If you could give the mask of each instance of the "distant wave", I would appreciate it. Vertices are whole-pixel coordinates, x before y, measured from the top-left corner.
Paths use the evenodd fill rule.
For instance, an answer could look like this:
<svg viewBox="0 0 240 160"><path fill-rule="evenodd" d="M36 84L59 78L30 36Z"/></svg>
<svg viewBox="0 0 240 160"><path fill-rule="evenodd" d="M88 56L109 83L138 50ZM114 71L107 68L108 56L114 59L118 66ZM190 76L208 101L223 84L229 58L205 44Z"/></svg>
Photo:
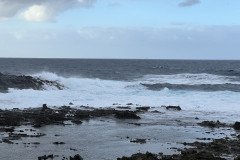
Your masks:
<svg viewBox="0 0 240 160"><path fill-rule="evenodd" d="M166 83L173 84L186 84L190 85L205 84L228 84L226 83L235 84L240 84L240 80L238 76L225 76L210 74L204 73L196 74L186 73L182 73L184 74L180 74L162 75L146 75L142 78L137 80L137 81L141 81L141 83L146 84L157 84L161 83L162 84Z"/></svg>
<svg viewBox="0 0 240 160"><path fill-rule="evenodd" d="M195 85L181 84L172 84L166 83L160 84L162 83L152 84L146 84L142 83L140 84L146 87L151 90L157 91L162 90L165 88L167 88L171 90L178 90L195 91L225 91L240 92L240 84L199 84Z"/></svg>

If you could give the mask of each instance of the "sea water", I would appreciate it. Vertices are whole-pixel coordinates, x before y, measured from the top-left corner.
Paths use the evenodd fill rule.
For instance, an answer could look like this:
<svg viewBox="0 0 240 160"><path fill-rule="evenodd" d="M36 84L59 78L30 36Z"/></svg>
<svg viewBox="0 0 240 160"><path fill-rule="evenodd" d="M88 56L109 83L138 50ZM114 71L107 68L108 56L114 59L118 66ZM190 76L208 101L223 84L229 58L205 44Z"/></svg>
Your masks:
<svg viewBox="0 0 240 160"><path fill-rule="evenodd" d="M46 103L50 107L56 106L69 105L70 102L74 104L73 107L78 107L81 105L88 105L92 107L117 107L116 103L121 106L125 106L129 103L134 103L130 107L143 106L151 106L150 111L139 115L141 119L136 121L142 126L136 126L130 123L132 120L120 120L108 118L92 119L89 121L83 121L83 125L69 125L63 126L55 125L45 126L35 130L47 135L39 138L23 138L18 141L18 145L1 143L0 159L32 160L40 156L51 154L63 156L67 156L79 154L85 159L93 160L98 159L112 160L122 156L129 156L135 153L149 151L155 153L162 152L165 154L172 154L178 152L170 147L186 147L180 143L187 142L194 142L198 138L222 138L235 133L234 129L222 128L212 129L195 125L205 120L220 120L221 122L232 123L239 121L240 107L240 61L217 61L183 60L122 60L100 59L0 59L0 72L13 75L27 75L47 80L57 81L65 86L63 90L48 86L44 86L46 90L35 90L29 89L21 90L9 88L8 93L0 93L0 109L39 107ZM179 105L183 111L174 111L166 110L162 105ZM129 142L131 138L143 138L147 140L147 144L137 144ZM65 141L66 145L56 146L51 143L55 141ZM28 128L32 126L20 126L17 130ZM40 142L40 145L34 145L33 142ZM160 112L157 113L150 112L156 110ZM8 135L1 134L0 138ZM76 151L71 150L70 148L76 149Z"/></svg>
<svg viewBox="0 0 240 160"><path fill-rule="evenodd" d="M39 107L46 103L51 106L55 106L68 105L71 101L75 106L86 105L94 107L108 107L115 103L122 105L129 103L152 106L173 105L178 105L187 110L233 111L240 111L240 61L180 60L140 60L82 59L0 59L0 72L7 74L22 75L28 75L47 80L57 81L66 87L62 90L49 86L45 86L45 90L34 90L30 89L20 90L10 88L8 93L0 93L0 108L16 108Z"/></svg>

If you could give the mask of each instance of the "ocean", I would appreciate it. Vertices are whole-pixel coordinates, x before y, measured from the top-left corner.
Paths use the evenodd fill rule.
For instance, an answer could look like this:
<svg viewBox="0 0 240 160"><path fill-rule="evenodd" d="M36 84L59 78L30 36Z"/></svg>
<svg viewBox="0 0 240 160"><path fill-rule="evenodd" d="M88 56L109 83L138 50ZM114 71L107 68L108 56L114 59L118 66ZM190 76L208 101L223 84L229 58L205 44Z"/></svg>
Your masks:
<svg viewBox="0 0 240 160"><path fill-rule="evenodd" d="M211 128L198 125L205 120L226 123L228 127L240 120L240 61L182 60L141 60L83 59L12 59L2 58L0 61L0 72L5 75L25 75L46 80L57 81L65 87L62 91L52 86L45 85L44 90L22 89L9 88L7 92L0 92L0 109L39 107L46 103L48 107L67 105L74 103L70 106L80 109L85 109L80 105L95 107L95 108L106 107L120 109L116 106L130 106L134 111L136 106L150 106L149 112L138 112L139 120L121 120L111 117L106 117L92 118L89 120L83 120L81 125L74 125L69 121L65 121L63 125L48 125L38 128L34 128L30 125L26 125L15 127L15 132L33 134L43 133L46 136L38 137L23 137L19 139L13 140L15 144L0 143L0 159L29 160L35 159L40 156L53 154L59 156L53 159L64 159L60 157L68 157L79 153L84 159L91 160L110 160L117 159L117 157L128 156L139 152L144 153L148 152L157 153L161 152L166 155L181 153L176 148L186 148L184 142L190 143L204 139L217 139L229 137L233 135L238 135L232 127ZM182 107L181 111L168 110L162 105L172 105ZM147 144L142 144L132 143L131 140L136 138L145 139ZM10 136L8 133L0 133L0 140ZM53 142L62 142L66 144L54 146ZM3 84L0 73L0 85ZM128 105L128 103L133 103L133 105Z"/></svg>
<svg viewBox="0 0 240 160"><path fill-rule="evenodd" d="M127 59L33 59L11 58L0 58L0 72L4 74L17 75L26 75L36 77L47 80L57 81L65 87L62 91L50 86L45 86L45 90L35 90L29 89L21 90L10 88L8 93L0 93L0 108L18 108L39 107L46 103L50 106L56 106L67 105L71 102L74 106L87 105L94 107L110 107L115 103L124 106L128 103L132 103L136 105L152 106L173 105L179 105L184 110L190 110L227 111L231 112L240 111L240 61L200 60L142 60L135 59L131 60Z"/></svg>

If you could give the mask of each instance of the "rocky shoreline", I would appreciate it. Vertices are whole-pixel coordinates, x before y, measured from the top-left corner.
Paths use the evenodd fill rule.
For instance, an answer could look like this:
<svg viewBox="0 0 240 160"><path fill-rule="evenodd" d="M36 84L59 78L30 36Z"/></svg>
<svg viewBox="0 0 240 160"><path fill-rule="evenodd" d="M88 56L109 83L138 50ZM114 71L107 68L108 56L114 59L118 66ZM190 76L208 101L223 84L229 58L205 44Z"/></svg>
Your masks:
<svg viewBox="0 0 240 160"><path fill-rule="evenodd" d="M20 109L16 108L9 110L0 110L0 132L3 136L0 142L0 146L1 144L17 145L22 138L38 138L46 136L46 133L37 132L36 130L45 126L52 125L82 125L83 122L98 118L106 118L103 120L114 119L118 121L126 121L130 125L138 126L145 125L137 121L143 118L145 113L157 114L161 115L160 111L148 111L153 107L145 106L140 106L133 109L129 106L133 105L130 103L126 106L117 106L114 108L105 108L97 109L86 106L81 106L78 108L71 107L72 103L68 106L54 107L49 107L45 104L40 108L34 108ZM121 160L168 160L211 159L216 160L229 159L233 159L237 160L240 159L240 137L238 131L240 128L240 123L229 124L223 123L219 121L203 121L195 125L212 129L217 128L225 128L228 130L233 129L237 133L230 135L232 136L218 139L210 138L203 138L198 140L208 140L201 142L197 141L192 143L186 142L181 144L187 147L181 148L175 148L180 154L165 155L161 153L157 154L148 152L146 153L138 153L128 157L123 156L116 159ZM44 155L37 157L39 160L44 159L72 159L74 160L83 159L80 154L73 155L69 157L51 154L49 155ZM131 138L127 136L126 139L129 139L129 143L136 143L140 145L147 143L149 139L141 138ZM163 106L167 112L181 112L181 106ZM62 141L57 141L51 143L57 146L66 144L62 138ZM31 129L21 129L23 130L15 129L20 126L31 126ZM40 142L33 142L26 145L40 145ZM78 152L73 147L69 149Z"/></svg>
<svg viewBox="0 0 240 160"><path fill-rule="evenodd" d="M4 93L8 92L9 87L10 88L19 89L28 89L41 90L45 90L44 85L51 86L52 86L60 90L61 90L65 87L59 83L60 82L54 81L44 80L37 77L28 76L22 75L18 76L16 75L12 75L4 74L0 72L0 93Z"/></svg>

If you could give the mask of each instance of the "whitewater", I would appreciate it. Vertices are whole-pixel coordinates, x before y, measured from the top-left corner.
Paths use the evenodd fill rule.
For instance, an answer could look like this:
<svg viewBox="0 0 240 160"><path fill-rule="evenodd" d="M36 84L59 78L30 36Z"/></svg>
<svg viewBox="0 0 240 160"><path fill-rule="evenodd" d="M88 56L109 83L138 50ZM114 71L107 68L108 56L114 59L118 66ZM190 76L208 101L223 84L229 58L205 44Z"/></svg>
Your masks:
<svg viewBox="0 0 240 160"><path fill-rule="evenodd" d="M40 107L44 104L48 104L50 106L57 106L68 105L72 103L76 106L87 105L93 107L110 107L117 103L122 106L126 106L127 103L132 103L136 106L137 105L159 107L163 105L178 105L184 110L207 111L232 112L234 113L240 111L239 100L240 92L224 91L212 91L214 92L207 91L171 90L167 88L160 90L150 90L141 84L145 83L152 84L160 83L197 85L202 84L240 84L240 81L233 81L238 77L222 76L207 74L191 74L187 73L183 74L167 75L146 75L141 78L130 81L104 80L96 78L72 77L66 77L60 76L54 73L46 72L36 73L30 76L47 80L56 81L64 85L64 90L59 90L51 86L45 86L45 90L37 90L27 89L23 90L13 89L10 88L8 93L0 93L1 109L17 108Z"/></svg>

